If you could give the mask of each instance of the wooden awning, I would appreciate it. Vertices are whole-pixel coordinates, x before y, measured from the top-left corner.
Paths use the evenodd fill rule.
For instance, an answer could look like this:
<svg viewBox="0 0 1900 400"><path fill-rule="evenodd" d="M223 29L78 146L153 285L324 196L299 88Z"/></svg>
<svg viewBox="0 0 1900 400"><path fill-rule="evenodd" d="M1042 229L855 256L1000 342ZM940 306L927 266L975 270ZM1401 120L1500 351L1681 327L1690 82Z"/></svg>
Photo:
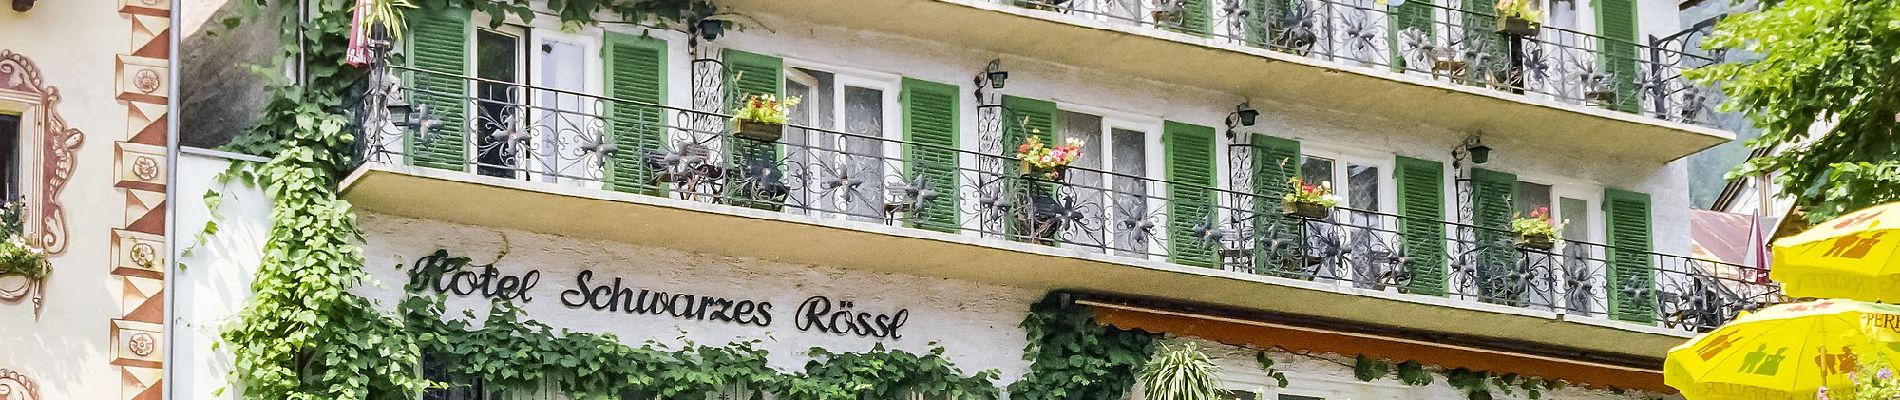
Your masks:
<svg viewBox="0 0 1900 400"><path fill-rule="evenodd" d="M1669 393L1676 391L1664 384L1660 365L1650 368L1597 362L1386 335L1327 328L1320 328L1168 309L1138 304L1079 298L1076 304L1092 308L1098 322L1119 328L1197 337L1227 344L1264 349L1281 349L1294 352L1333 353L1349 356L1363 354L1369 357L1397 361L1413 360L1425 365L1476 370L1562 380L1571 384L1602 388L1611 387Z"/></svg>

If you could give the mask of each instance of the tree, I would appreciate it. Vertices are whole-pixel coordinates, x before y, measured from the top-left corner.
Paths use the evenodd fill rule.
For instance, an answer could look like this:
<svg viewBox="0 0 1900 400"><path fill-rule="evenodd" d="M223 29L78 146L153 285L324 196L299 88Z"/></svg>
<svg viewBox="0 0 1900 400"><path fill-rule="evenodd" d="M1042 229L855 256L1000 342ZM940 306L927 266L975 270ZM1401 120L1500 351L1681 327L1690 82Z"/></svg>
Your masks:
<svg viewBox="0 0 1900 400"><path fill-rule="evenodd" d="M1718 86L1729 98L1721 110L1746 112L1751 121L1762 130L1762 136L1747 143L1749 147L1781 150L1745 163L1729 173L1729 179L1763 173L1775 174L1780 196L1792 197L1814 223L1862 208L1900 199L1900 81L1900 0L1785 0L1758 11L1730 16L1718 24L1703 46L1711 50L1740 50L1762 55L1757 60L1711 66L1691 71L1686 75L1702 84Z"/></svg>

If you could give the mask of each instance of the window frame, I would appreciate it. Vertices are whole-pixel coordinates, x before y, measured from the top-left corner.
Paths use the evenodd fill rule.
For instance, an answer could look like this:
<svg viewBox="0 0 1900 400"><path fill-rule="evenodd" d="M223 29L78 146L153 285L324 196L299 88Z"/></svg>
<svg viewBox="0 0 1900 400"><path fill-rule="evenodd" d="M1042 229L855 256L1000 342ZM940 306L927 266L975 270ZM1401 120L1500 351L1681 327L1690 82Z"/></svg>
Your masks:
<svg viewBox="0 0 1900 400"><path fill-rule="evenodd" d="M1084 151L1101 151L1102 170L1112 172L1116 156L1113 150L1113 136L1116 129L1140 132L1143 138L1143 155L1144 176L1140 177L1143 182L1144 215L1151 216L1166 209L1165 184L1166 159L1162 133L1166 121L1162 118L1100 106L1072 102L1061 99L1049 99L1056 104L1057 112L1073 112L1100 117L1102 143L1085 143ZM1105 253L1126 257L1149 259L1165 254L1163 241L1152 238L1145 240L1146 248L1132 251L1140 254L1122 254L1115 244L1119 243L1114 229L1104 227ZM1106 206L1110 205L1114 195L1113 182L1106 179L1103 183L1109 198L1100 203ZM1104 206L1104 218L1108 217L1109 208Z"/></svg>
<svg viewBox="0 0 1900 400"><path fill-rule="evenodd" d="M783 81L791 82L793 74L805 74L794 70L800 69L831 73L832 109L835 125L825 129L838 132L848 132L846 87L858 87L880 91L882 124L876 136L880 142L879 151L880 167L877 179L882 190L877 194L880 202L888 202L888 189L905 183L890 180L902 174L889 170L902 167L903 157L902 147L903 133L903 106L900 101L903 75L798 58L781 57ZM809 211L812 216L829 219L865 219L871 216L850 214L850 202L840 199L831 199L830 208L821 209L814 207ZM841 142L831 149L833 162L841 162L849 144ZM842 135L820 132L819 136L843 139Z"/></svg>
<svg viewBox="0 0 1900 400"><path fill-rule="evenodd" d="M605 66L602 49L605 40L603 32L596 29L571 33L564 31L544 17L525 29L524 49L526 53L525 84L535 88L547 88L580 93L580 109L560 111L604 121L605 115L596 114L602 110L590 109L590 99L602 96L605 92L604 74ZM582 88L578 90L568 89L556 89L545 85L541 78L548 64L545 53L539 49L553 41L575 43L581 45L582 77ZM549 178L546 173L536 172L550 167L545 163L552 163L557 175L569 175L568 167L558 157L554 160L543 160L535 165L529 166L528 179L537 180ZM569 176L553 177L555 182L580 186L592 189L604 188L605 180ZM559 109L556 104L546 104L538 93L528 94L525 102L533 109L529 112L543 113ZM545 143L544 130L537 129L530 131L536 136L533 140L539 143ZM581 134L604 135L604 129ZM589 162L584 158L567 162L584 163ZM588 124L580 129L591 129L594 125Z"/></svg>
<svg viewBox="0 0 1900 400"><path fill-rule="evenodd" d="M1331 159L1334 163L1332 177L1335 193L1341 200L1343 208L1350 193L1350 177L1349 166L1356 165L1372 166L1379 169L1377 177L1379 192L1377 203L1379 208L1375 212L1382 215L1397 215L1397 185L1394 177L1395 159L1393 154L1380 152L1369 149L1306 141L1301 141L1301 164L1309 155Z"/></svg>

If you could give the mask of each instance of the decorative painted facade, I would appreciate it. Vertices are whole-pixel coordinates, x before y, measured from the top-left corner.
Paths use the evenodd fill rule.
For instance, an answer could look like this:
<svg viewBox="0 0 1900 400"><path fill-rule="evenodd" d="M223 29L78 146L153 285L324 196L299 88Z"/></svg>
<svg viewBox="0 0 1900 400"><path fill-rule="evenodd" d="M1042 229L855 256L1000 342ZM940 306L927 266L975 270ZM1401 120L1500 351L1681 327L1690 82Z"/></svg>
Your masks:
<svg viewBox="0 0 1900 400"><path fill-rule="evenodd" d="M0 117L0 122L18 123L15 163L19 175L7 183L32 216L25 227L49 255L52 273L39 281L0 276L0 366L0 399L98 398L157 399L163 390L166 256L168 252L166 189L171 169L167 164L169 76L171 13L169 1L129 0L120 2L14 2L14 10L0 15Z"/></svg>

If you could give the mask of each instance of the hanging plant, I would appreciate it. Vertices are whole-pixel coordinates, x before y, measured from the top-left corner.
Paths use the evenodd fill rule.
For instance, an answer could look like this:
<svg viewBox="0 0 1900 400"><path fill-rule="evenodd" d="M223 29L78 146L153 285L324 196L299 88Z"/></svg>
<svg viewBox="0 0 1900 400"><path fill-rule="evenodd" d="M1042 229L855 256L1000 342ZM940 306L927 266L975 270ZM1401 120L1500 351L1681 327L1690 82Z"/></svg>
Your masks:
<svg viewBox="0 0 1900 400"><path fill-rule="evenodd" d="M0 202L0 276L22 276L32 280L40 280L50 273L50 268L43 249L24 231L24 218L25 206L21 201Z"/></svg>
<svg viewBox="0 0 1900 400"><path fill-rule="evenodd" d="M1194 342L1190 341L1179 347L1163 345L1144 367L1140 370L1140 378L1144 385L1144 398L1151 400L1213 400L1218 398L1221 392L1218 382L1219 367L1213 364L1205 353L1200 350Z"/></svg>

